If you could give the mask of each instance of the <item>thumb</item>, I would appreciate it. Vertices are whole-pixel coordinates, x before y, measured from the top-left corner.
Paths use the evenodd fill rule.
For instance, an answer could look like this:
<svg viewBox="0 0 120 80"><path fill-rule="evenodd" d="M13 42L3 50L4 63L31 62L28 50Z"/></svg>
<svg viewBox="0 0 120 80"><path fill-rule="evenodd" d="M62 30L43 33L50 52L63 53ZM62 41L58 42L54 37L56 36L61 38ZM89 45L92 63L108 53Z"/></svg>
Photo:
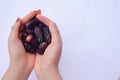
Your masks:
<svg viewBox="0 0 120 80"><path fill-rule="evenodd" d="M21 25L22 27L21 20L19 17L16 21L16 22L13 26L11 31L9 39L14 42L15 40L19 40L19 32Z"/></svg>

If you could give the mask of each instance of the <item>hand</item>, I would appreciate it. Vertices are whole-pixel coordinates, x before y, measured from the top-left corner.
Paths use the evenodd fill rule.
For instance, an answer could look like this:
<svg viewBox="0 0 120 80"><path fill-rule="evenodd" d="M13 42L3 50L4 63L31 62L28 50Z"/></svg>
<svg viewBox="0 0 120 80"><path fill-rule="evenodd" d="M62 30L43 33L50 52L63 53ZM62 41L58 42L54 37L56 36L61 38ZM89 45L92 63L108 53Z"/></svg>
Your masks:
<svg viewBox="0 0 120 80"><path fill-rule="evenodd" d="M31 19L38 14L40 14L40 10L36 11L34 11L30 13L22 19L18 18L16 22L12 28L8 41L8 47L10 58L10 64L8 69L3 78L3 80L27 80L28 77L34 66L35 58L35 54L33 54L26 52L22 43L19 37L19 31L23 24L24 24L30 20Z"/></svg>
<svg viewBox="0 0 120 80"><path fill-rule="evenodd" d="M60 34L55 23L43 16L38 14L36 17L37 19L41 21L48 26L49 26L49 27L51 34L52 39L51 42L46 49L44 53L44 55L42 55L36 54L35 67L34 66L36 74L39 80L61 80L61 78L60 74L58 70L58 65L61 54L62 46L62 41L60 35Z"/></svg>
<svg viewBox="0 0 120 80"><path fill-rule="evenodd" d="M9 67L7 71L3 77L2 80L26 80L28 77L34 66L35 66L35 70L38 77L38 79L47 80L61 80L61 78L58 69L58 65L61 54L62 45L62 41L58 30L56 26L53 22L41 15L39 15L40 13L40 11L34 11L30 13L22 19L18 19L12 29L10 34L8 42L8 46L10 58L10 63ZM24 47L19 37L19 31L22 26L22 25L26 24L31 18L35 17L39 19L39 20L43 22L47 25L48 25L51 33L52 39L50 44L45 51L44 55L34 54L29 53L25 51ZM47 73L45 72L48 71Z"/></svg>

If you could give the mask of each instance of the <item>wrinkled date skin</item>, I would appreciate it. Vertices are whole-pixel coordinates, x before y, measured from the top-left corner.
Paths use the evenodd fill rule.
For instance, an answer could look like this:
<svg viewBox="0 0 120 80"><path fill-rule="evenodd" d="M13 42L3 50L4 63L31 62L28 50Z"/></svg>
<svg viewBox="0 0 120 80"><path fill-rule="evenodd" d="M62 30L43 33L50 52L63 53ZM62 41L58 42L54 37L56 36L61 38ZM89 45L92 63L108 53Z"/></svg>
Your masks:
<svg viewBox="0 0 120 80"><path fill-rule="evenodd" d="M35 54L33 53L38 53L42 55L49 44L50 44L51 40L51 36L48 26L43 23L35 18L32 19L24 25L21 31L20 32L21 40L23 44L26 51Z"/></svg>

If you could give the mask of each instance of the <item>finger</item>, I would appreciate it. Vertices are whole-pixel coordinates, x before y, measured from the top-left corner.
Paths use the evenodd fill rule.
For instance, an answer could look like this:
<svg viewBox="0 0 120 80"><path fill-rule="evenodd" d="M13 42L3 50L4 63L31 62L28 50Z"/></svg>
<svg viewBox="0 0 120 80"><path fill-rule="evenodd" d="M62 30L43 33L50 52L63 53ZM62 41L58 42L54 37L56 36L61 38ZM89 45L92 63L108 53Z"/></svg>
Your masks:
<svg viewBox="0 0 120 80"><path fill-rule="evenodd" d="M36 16L36 18L48 26L51 25L49 24L53 22L52 21L44 16L43 16L39 14Z"/></svg>
<svg viewBox="0 0 120 80"><path fill-rule="evenodd" d="M22 18L22 24L26 24L29 20L36 16L36 15L41 13L41 12L40 8L39 10L33 11L25 16L26 17Z"/></svg>
<svg viewBox="0 0 120 80"><path fill-rule="evenodd" d="M12 28L10 35L10 38L16 40L20 39L19 38L19 30L21 26L21 19L19 17L16 21L16 22Z"/></svg>
<svg viewBox="0 0 120 80"><path fill-rule="evenodd" d="M48 26L51 33L52 39L50 45L47 47L43 56L47 56L51 58L53 58L58 61L57 58L58 60L61 55L62 43L62 42L60 34L58 29L55 23L53 22L49 19L41 15L37 15L36 18Z"/></svg>
<svg viewBox="0 0 120 80"><path fill-rule="evenodd" d="M43 16L38 14L36 17L36 18L48 26L50 30L52 37L52 43L57 44L62 42L60 34L56 24L54 22L47 18Z"/></svg>

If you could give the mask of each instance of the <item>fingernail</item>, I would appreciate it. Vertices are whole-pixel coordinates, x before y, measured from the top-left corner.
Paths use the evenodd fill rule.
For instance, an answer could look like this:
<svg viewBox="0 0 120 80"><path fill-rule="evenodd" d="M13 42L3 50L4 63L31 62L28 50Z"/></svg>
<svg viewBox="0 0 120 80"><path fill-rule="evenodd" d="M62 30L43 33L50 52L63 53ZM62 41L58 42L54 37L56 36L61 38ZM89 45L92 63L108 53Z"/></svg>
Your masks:
<svg viewBox="0 0 120 80"><path fill-rule="evenodd" d="M16 21L17 22L21 19L18 17Z"/></svg>
<svg viewBox="0 0 120 80"><path fill-rule="evenodd" d="M34 12L41 13L41 10L39 9L38 10L34 10L36 11Z"/></svg>

